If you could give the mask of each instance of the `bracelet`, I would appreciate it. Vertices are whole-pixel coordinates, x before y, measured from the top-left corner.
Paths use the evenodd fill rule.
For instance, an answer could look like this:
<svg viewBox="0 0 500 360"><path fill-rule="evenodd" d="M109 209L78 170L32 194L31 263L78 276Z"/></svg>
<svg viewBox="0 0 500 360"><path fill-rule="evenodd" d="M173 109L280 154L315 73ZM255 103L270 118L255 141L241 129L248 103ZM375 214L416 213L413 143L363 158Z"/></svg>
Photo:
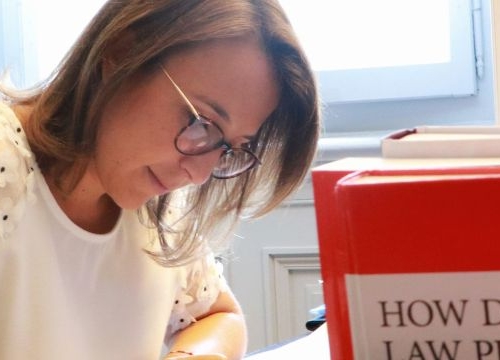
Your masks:
<svg viewBox="0 0 500 360"><path fill-rule="evenodd" d="M184 354L192 356L195 355L191 352L180 350L177 350L169 352L169 354L173 354L177 353Z"/></svg>

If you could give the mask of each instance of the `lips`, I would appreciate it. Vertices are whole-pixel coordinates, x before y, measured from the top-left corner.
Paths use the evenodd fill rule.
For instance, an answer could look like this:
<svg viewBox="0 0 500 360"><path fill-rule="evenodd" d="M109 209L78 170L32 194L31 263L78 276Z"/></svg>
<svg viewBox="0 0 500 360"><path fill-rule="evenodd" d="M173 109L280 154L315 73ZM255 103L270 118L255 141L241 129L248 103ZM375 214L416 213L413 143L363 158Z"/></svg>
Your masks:
<svg viewBox="0 0 500 360"><path fill-rule="evenodd" d="M166 193L170 191L169 190L152 170L152 169L148 167L148 172L150 176L150 178L154 188L155 188L155 192L157 195L161 195Z"/></svg>

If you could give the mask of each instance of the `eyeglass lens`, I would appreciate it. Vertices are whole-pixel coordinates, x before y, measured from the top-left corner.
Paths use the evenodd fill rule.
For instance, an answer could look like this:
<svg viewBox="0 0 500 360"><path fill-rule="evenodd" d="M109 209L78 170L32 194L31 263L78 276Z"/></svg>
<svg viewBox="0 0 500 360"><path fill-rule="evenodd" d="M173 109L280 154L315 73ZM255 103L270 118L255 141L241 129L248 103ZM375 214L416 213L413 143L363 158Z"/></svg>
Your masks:
<svg viewBox="0 0 500 360"><path fill-rule="evenodd" d="M195 118L188 126L181 130L176 140L176 146L181 153L188 155L199 155L213 150L221 146L223 141L223 135L219 128L208 121L200 117L197 119Z"/></svg>
<svg viewBox="0 0 500 360"><path fill-rule="evenodd" d="M222 154L217 164L213 170L212 175L217 178L227 178L236 176L242 173L255 166L257 160L255 156L251 153L243 149L234 149L229 151Z"/></svg>
<svg viewBox="0 0 500 360"><path fill-rule="evenodd" d="M223 135L221 130L213 123L199 116L198 118L193 120L191 124L181 130L176 139L175 144L179 152L186 155L200 155L214 150L223 146ZM226 149L222 154L212 173L213 176L221 179L234 177L255 166L258 160L251 152L244 149L235 148L237 149Z"/></svg>

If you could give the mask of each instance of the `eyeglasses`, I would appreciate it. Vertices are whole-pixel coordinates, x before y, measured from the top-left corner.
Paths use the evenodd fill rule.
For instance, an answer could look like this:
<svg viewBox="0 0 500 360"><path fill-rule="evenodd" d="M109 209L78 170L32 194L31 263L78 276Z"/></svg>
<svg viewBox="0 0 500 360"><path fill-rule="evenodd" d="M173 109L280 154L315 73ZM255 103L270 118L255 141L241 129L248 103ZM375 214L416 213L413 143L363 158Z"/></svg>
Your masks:
<svg viewBox="0 0 500 360"><path fill-rule="evenodd" d="M183 92L171 77L164 67L160 63L160 68L190 109L192 116L189 121L188 125L181 129L177 135L174 142L176 148L181 154L186 155L193 156L205 154L218 149L222 149L222 153L212 171L212 177L219 179L227 179L236 177L260 164L260 160L251 150L244 148L234 148L224 139L224 135L222 130L219 126L209 119L198 113L198 112Z"/></svg>

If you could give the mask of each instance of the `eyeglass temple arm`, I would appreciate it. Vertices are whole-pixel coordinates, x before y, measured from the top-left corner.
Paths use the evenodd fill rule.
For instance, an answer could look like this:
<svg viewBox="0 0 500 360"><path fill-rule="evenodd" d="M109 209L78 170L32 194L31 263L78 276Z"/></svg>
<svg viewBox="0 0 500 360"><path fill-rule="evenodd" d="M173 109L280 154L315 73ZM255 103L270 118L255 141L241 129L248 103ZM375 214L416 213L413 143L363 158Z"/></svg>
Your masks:
<svg viewBox="0 0 500 360"><path fill-rule="evenodd" d="M171 77L162 64L160 64L160 67L162 71L165 75L170 81L178 93L183 99L188 106L191 112L198 118L199 116L198 112L196 110L189 100L183 92Z"/></svg>

